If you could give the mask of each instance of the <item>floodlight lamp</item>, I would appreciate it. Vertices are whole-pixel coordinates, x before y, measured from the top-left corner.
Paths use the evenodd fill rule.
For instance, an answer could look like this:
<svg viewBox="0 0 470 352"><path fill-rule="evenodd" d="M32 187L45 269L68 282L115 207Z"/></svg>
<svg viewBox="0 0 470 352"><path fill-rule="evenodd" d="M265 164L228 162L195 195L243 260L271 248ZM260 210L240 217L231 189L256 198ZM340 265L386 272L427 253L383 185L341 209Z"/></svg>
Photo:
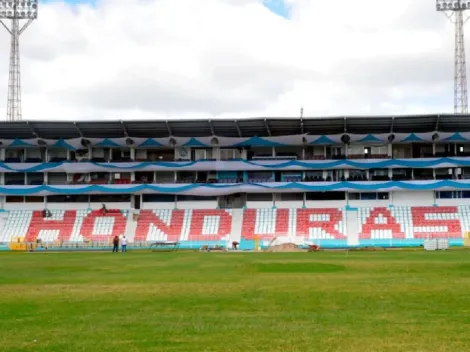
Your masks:
<svg viewBox="0 0 470 352"><path fill-rule="evenodd" d="M457 11L462 9L463 10L467 8L468 7L465 2L463 2L459 0L436 0L436 10L439 11Z"/></svg>
<svg viewBox="0 0 470 352"><path fill-rule="evenodd" d="M17 0L13 1L11 0L9 1L0 1L0 19L21 19L32 20L37 19L38 11L38 0L21 1Z"/></svg>

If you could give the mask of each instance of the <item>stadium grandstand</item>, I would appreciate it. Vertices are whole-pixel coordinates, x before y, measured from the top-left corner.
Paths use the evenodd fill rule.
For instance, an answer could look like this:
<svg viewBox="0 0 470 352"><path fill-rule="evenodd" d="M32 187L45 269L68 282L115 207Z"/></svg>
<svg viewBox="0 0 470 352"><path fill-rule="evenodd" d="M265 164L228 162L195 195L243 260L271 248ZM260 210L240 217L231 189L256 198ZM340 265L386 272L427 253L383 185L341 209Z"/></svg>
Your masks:
<svg viewBox="0 0 470 352"><path fill-rule="evenodd" d="M241 250L250 250L276 243L294 243L300 246L318 245L324 248L340 248L364 246L389 246L398 247L421 246L426 239L444 239L452 246L462 246L470 227L470 115L440 115L314 118L260 118L233 120L51 121L0 122L0 241L6 249L13 243L40 243L51 248L109 246L115 236L127 236L131 246L147 247L154 243L178 243L181 248L200 248L207 245L230 249L237 242Z"/></svg>

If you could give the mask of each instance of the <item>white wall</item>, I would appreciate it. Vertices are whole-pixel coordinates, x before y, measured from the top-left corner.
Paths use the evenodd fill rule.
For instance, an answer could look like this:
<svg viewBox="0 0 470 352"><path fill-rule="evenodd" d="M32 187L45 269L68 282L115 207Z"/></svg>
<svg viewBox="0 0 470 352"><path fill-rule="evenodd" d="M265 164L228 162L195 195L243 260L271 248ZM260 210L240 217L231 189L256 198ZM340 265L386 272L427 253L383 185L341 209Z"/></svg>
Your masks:
<svg viewBox="0 0 470 352"><path fill-rule="evenodd" d="M306 203L306 207L309 208L342 208L346 206L346 201L312 201L307 200Z"/></svg>
<svg viewBox="0 0 470 352"><path fill-rule="evenodd" d="M391 200L362 200L364 201L358 200L350 200L348 204L350 207L358 208L383 207L387 207L391 204Z"/></svg>
<svg viewBox="0 0 470 352"><path fill-rule="evenodd" d="M255 209L268 208L272 208L274 205L275 204L271 201L247 201L246 203L246 207L249 208Z"/></svg>
<svg viewBox="0 0 470 352"><path fill-rule="evenodd" d="M78 210L87 209L91 206L88 202L84 203L52 203L52 202L47 204L47 208L51 210ZM44 205L43 207L40 209L44 209Z"/></svg>
<svg viewBox="0 0 470 352"><path fill-rule="evenodd" d="M175 202L142 202L141 204L141 208L142 210L155 209L174 209L175 207Z"/></svg>
<svg viewBox="0 0 470 352"><path fill-rule="evenodd" d="M183 209L216 209L218 205L217 201L200 201L196 202L192 201L181 201L176 203L174 202L143 202L141 205L141 209L145 210L154 209L176 209L174 208Z"/></svg>
<svg viewBox="0 0 470 352"><path fill-rule="evenodd" d="M61 210L59 209L71 210L88 209L97 210L101 209L103 203L48 203L47 208L51 210L56 210L54 209ZM116 203L110 202L105 202L106 208L109 209L117 209L130 210L131 206L130 202L120 202Z"/></svg>
<svg viewBox="0 0 470 352"><path fill-rule="evenodd" d="M275 205L276 205L277 208L288 208L286 209L295 208L302 208L304 203L302 202L304 201L301 200L297 201L276 201Z"/></svg>
<svg viewBox="0 0 470 352"><path fill-rule="evenodd" d="M350 207L386 207L390 205L401 206L433 206L435 203L433 191L411 192L398 191L391 194L390 200L364 201L349 201ZM46 207L52 210L57 209L64 209L68 210L81 209L101 209L103 203L48 203ZM181 201L176 204L177 208L182 209L217 209L217 201ZM0 205L3 203L5 210L40 210L44 209L44 203L4 203L4 197L0 197ZM308 208L342 208L348 205L347 201L306 201L304 205ZM175 209L175 203L173 202L142 202L141 209ZM436 204L443 206L470 205L470 199L437 199ZM263 208L273 208L273 201L248 201L246 204L248 208L256 209ZM276 201L276 207L281 208L303 208L303 201ZM105 203L108 209L131 209L131 202L120 202L118 203Z"/></svg>
<svg viewBox="0 0 470 352"><path fill-rule="evenodd" d="M198 202L192 201L178 201L176 205L178 209L216 209L218 205L218 201L196 201Z"/></svg>
<svg viewBox="0 0 470 352"><path fill-rule="evenodd" d="M436 203L438 206L449 206L466 205L470 205L470 199L438 199L437 198Z"/></svg>
<svg viewBox="0 0 470 352"><path fill-rule="evenodd" d="M73 210L90 209L96 210L101 209L103 203L48 203L47 208L51 210ZM5 203L4 210L42 210L46 207L43 202L39 203ZM123 202L121 203L104 203L108 209L130 209L130 203Z"/></svg>
<svg viewBox="0 0 470 352"><path fill-rule="evenodd" d="M129 202L107 202L99 203L94 202L90 203L90 208L94 210L97 210L102 208L102 204L105 204L107 209L120 209L127 210L131 209L131 203Z"/></svg>
<svg viewBox="0 0 470 352"><path fill-rule="evenodd" d="M42 202L40 203L5 203L4 206L4 210L10 211L11 210L43 210L44 208L44 203Z"/></svg>
<svg viewBox="0 0 470 352"><path fill-rule="evenodd" d="M49 202L46 207L51 210L73 210L90 209L97 210L102 208L102 203L53 203ZM42 210L45 208L45 204L42 202L37 203L4 203L4 210ZM108 202L104 203L108 209L120 209L127 210L132 208L130 202L120 202L116 203Z"/></svg>
<svg viewBox="0 0 470 352"><path fill-rule="evenodd" d="M392 204L396 206L432 206L434 203L434 191L398 191L397 192L393 192L392 197Z"/></svg>

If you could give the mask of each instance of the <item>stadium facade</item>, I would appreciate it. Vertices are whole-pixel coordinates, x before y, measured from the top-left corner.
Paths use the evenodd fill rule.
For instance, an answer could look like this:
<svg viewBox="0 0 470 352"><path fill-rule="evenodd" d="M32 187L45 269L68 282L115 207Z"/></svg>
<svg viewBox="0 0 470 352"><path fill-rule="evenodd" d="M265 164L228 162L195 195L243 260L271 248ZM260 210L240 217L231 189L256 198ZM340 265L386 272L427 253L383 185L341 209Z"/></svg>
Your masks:
<svg viewBox="0 0 470 352"><path fill-rule="evenodd" d="M264 243L292 242L302 244L318 244L325 247L368 246L420 246L426 238L447 238L451 245L462 245L470 226L470 115L422 115L406 116L315 118L264 118L232 120L112 121L46 121L0 122L0 242L6 243L15 241L77 243L95 241L107 242L115 235L128 237L133 243L149 243L157 241L176 241L185 247L197 248L205 244L227 246L237 241L245 249L254 248L255 238ZM45 208L51 211L50 216L43 216Z"/></svg>

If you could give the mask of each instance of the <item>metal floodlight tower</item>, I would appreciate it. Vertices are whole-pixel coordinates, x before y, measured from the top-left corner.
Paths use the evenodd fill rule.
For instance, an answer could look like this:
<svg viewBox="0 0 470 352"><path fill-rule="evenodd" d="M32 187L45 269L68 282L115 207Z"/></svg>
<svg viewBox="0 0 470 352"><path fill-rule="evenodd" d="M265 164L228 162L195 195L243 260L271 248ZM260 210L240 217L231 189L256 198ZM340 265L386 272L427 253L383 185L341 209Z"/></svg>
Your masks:
<svg viewBox="0 0 470 352"><path fill-rule="evenodd" d="M436 0L436 10L444 13L455 26L455 41L454 64L454 113L468 114L467 80L465 48L464 35L464 25L468 18L467 16L464 20L464 12L470 9L470 1L458 0Z"/></svg>
<svg viewBox="0 0 470 352"><path fill-rule="evenodd" d="M38 0L0 0L0 23L9 33L11 37L9 73L7 108L7 121L18 121L22 119L21 104L20 60L19 39L20 36L32 22L33 20L37 19L38 11ZM11 20L11 28L5 24L4 20ZM20 20L26 20L26 23L20 27Z"/></svg>

